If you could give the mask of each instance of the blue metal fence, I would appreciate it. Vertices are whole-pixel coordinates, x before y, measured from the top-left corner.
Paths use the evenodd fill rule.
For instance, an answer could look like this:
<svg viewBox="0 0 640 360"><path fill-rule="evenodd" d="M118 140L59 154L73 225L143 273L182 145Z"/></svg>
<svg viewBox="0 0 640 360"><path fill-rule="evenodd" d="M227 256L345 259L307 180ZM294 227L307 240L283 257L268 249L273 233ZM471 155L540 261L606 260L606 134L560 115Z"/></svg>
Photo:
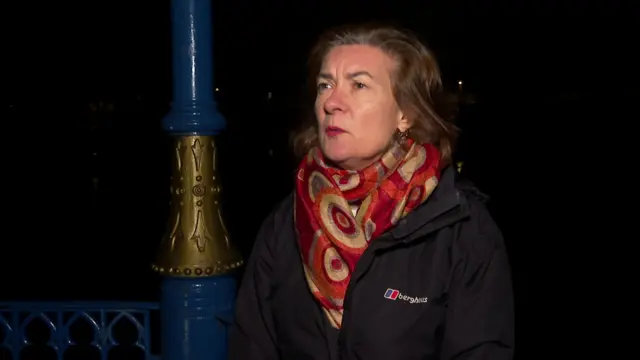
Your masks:
<svg viewBox="0 0 640 360"><path fill-rule="evenodd" d="M152 342L152 335L157 322L159 303L137 302L14 302L0 304L0 360L118 360L159 360L158 341Z"/></svg>

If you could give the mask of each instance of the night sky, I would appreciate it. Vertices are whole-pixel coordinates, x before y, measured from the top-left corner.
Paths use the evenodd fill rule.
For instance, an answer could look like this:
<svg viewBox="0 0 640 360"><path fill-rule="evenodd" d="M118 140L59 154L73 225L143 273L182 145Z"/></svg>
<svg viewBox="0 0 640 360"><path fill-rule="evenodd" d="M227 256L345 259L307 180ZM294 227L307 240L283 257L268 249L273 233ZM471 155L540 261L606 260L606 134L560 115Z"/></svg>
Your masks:
<svg viewBox="0 0 640 360"><path fill-rule="evenodd" d="M594 93L596 84L615 84L617 88L638 87L630 81L629 65L637 58L631 44L638 27L638 6L631 1L588 2L580 1L381 1L374 5L367 1L350 0L346 6L342 1L307 1L303 2L271 1L214 1L216 70L218 85L233 92L252 93L268 89L280 93L297 92L304 75L307 53L320 31L333 25L349 22L374 21L390 22L416 31L437 54L447 82L453 84L463 78L467 87L481 93L503 96L507 93L544 90L546 97L572 92ZM146 93L155 98L169 98L170 36L167 0L162 0L146 6L131 2L96 1L81 5L42 5L35 11L23 5L12 5L4 13L10 25L5 33L5 49L10 49L7 67L11 85L29 93L75 99L129 93ZM24 91L11 91L17 102L26 97Z"/></svg>

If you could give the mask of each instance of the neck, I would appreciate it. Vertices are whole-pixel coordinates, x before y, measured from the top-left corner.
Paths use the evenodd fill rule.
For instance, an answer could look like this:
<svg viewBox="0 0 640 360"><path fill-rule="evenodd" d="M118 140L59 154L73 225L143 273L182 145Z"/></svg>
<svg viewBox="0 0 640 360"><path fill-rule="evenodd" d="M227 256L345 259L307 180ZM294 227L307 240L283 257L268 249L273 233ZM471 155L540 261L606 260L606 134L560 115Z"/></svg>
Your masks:
<svg viewBox="0 0 640 360"><path fill-rule="evenodd" d="M337 168L349 171L359 171L373 164L381 159L385 154L389 153L394 146L400 146L404 151L408 151L413 141L408 141L402 144L398 144L393 140L384 150L373 156L368 158L364 158L350 159L344 161L338 162L331 161L328 159L326 159L328 165Z"/></svg>
<svg viewBox="0 0 640 360"><path fill-rule="evenodd" d="M381 158L382 154L377 154L376 156L369 158L364 159L360 158L361 159L351 159L340 162L329 161L328 164L334 167L345 170L352 171L358 171L363 169L371 165L377 161Z"/></svg>

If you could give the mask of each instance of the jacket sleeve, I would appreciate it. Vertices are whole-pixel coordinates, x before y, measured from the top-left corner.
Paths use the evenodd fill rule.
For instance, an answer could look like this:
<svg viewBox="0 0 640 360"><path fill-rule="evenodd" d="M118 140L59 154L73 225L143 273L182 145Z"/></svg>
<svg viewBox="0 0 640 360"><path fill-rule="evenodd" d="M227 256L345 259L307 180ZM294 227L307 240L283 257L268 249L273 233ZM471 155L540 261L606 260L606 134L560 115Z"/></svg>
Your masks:
<svg viewBox="0 0 640 360"><path fill-rule="evenodd" d="M275 216L273 212L263 223L259 231L245 270L244 276L241 282L236 302L235 320L230 330L229 339L229 360L274 360L279 358L277 350L273 320L269 300L269 295L272 281L271 276L275 259L274 247L276 232Z"/></svg>
<svg viewBox="0 0 640 360"><path fill-rule="evenodd" d="M470 201L471 218L461 226L452 248L452 271L450 281L442 348L442 360L478 360L482 359L501 360L513 359L514 350L514 315L511 271L502 235L500 231L482 203Z"/></svg>

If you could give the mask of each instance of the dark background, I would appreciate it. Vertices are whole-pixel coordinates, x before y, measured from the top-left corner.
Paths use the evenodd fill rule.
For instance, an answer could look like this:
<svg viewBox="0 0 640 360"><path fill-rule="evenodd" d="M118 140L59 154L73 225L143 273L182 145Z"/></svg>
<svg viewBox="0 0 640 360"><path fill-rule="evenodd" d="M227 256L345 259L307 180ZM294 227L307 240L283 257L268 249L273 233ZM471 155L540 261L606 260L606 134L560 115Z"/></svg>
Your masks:
<svg viewBox="0 0 640 360"><path fill-rule="evenodd" d="M522 1L376 1L295 1L214 1L215 85L219 108L229 122L223 136L221 161L227 224L234 242L247 257L259 224L274 204L292 190L292 174L296 165L288 146L288 135L301 116L307 53L321 31L338 24L365 21L391 22L413 30L432 48L440 62L446 89L455 92L461 79L465 95L474 100L460 105L457 123L463 132L456 158L464 161L463 172L491 197L489 207L504 232L513 266L521 355L535 349L533 323L536 306L530 292L535 277L556 269L556 258L548 255L573 241L568 227L548 228L570 195L564 188L582 176L576 175L577 157L597 157L596 151L579 147L576 143L605 144L609 138L587 135L592 123L604 129L603 121L626 118L639 97L636 47L639 20L636 2ZM6 5L3 11L3 83L2 112L4 216L0 255L2 279L0 299L13 300L110 299L127 300L157 300L160 280L149 270L168 218L169 154L160 119L169 111L171 85L169 1L97 1L68 4Z"/></svg>

